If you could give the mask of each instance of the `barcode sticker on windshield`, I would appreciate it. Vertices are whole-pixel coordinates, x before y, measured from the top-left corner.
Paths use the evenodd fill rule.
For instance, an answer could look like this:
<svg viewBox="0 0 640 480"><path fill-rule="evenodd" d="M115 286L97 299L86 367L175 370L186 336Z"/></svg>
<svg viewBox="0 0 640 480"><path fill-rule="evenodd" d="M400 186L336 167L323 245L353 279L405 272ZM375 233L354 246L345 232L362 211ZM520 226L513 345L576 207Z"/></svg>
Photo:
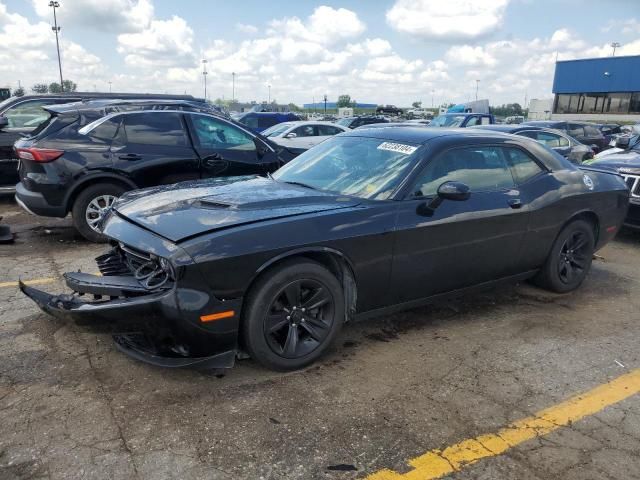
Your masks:
<svg viewBox="0 0 640 480"><path fill-rule="evenodd" d="M418 147L414 146L397 143L389 142L382 142L376 149L391 151L406 154L404 155L409 155L416 151Z"/></svg>

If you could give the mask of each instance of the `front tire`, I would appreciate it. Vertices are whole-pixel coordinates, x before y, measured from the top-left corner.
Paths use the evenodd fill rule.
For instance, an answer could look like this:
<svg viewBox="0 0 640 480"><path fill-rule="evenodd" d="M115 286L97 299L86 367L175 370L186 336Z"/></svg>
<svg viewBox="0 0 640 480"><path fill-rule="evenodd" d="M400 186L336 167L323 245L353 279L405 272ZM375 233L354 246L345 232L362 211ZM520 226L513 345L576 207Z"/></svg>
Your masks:
<svg viewBox="0 0 640 480"><path fill-rule="evenodd" d="M243 318L243 338L247 351L257 362L270 369L284 371L299 369L312 363L322 355L335 339L344 322L345 310L343 289L337 278L323 266L318 263L305 259L288 261L268 272L259 279L247 297L247 304Z"/></svg>
<svg viewBox="0 0 640 480"><path fill-rule="evenodd" d="M111 183L99 183L88 187L82 191L75 199L72 209L73 224L80 234L86 239L95 243L104 243L108 239L100 233L97 229L98 222L115 201L118 198L127 190L123 186Z"/></svg>
<svg viewBox="0 0 640 480"><path fill-rule="evenodd" d="M593 225L585 220L575 220L565 226L558 236L552 247L546 262L538 274L534 277L533 282L539 286L558 293L566 293L574 290L579 287L584 280L591 266L595 245L595 239Z"/></svg>

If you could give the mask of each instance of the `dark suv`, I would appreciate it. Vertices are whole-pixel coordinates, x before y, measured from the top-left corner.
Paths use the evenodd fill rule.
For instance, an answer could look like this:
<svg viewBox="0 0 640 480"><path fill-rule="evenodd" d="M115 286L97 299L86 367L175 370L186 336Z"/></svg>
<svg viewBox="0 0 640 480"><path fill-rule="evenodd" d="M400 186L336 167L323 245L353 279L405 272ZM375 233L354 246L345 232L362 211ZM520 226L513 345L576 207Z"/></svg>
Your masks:
<svg viewBox="0 0 640 480"><path fill-rule="evenodd" d="M340 119L336 123L342 126L347 127L353 129L366 125L381 123L389 123L389 120L383 117L369 116L362 116L360 117L348 117Z"/></svg>
<svg viewBox="0 0 640 480"><path fill-rule="evenodd" d="M596 153L609 147L607 140L596 124L586 122L566 121L529 121L520 125L529 125L560 130L585 145L591 146Z"/></svg>
<svg viewBox="0 0 640 480"><path fill-rule="evenodd" d="M205 102L190 95L136 94L116 93L78 92L72 93L36 95L29 95L18 97L11 97L0 103L0 193L12 193L19 180L17 170L18 159L14 156L13 143L20 138L33 132L37 127L48 119L51 114L42 107L49 105L56 105L85 100L98 99L181 100L197 102Z"/></svg>
<svg viewBox="0 0 640 480"><path fill-rule="evenodd" d="M192 102L135 103L88 102L47 108L52 117L30 136L17 141L15 145L16 154L20 159L20 182L16 188L16 199L23 208L38 215L63 217L72 212L74 225L83 236L92 241L103 241L97 229L101 217L121 194L129 190L202 178L269 173L296 156L284 148L276 145L224 116L205 111Z"/></svg>

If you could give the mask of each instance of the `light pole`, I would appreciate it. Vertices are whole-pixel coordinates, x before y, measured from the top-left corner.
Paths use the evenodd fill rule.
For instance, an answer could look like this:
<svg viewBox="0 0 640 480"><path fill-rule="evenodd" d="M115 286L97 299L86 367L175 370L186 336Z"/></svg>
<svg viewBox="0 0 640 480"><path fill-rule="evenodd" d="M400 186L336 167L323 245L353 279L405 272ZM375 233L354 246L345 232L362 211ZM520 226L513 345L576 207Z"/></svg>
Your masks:
<svg viewBox="0 0 640 480"><path fill-rule="evenodd" d="M618 42L613 42L609 45L613 48L612 56L615 56L616 49L622 45Z"/></svg>
<svg viewBox="0 0 640 480"><path fill-rule="evenodd" d="M232 102L236 103L235 102L235 72L232 72Z"/></svg>
<svg viewBox="0 0 640 480"><path fill-rule="evenodd" d="M432 90L432 108L434 108L434 94L435 90L433 88Z"/></svg>
<svg viewBox="0 0 640 480"><path fill-rule="evenodd" d="M49 2L49 6L53 8L54 20L54 25L52 28L55 34L56 38L56 43L58 60L59 68L60 82L61 92L64 92L63 79L61 65L60 51L59 44L59 40L58 35L61 28L57 24L56 8L59 8L60 6L59 2L53 0Z"/></svg>
<svg viewBox="0 0 640 480"><path fill-rule="evenodd" d="M478 78L476 81L476 90L475 99L477 102L478 98L478 92L480 80Z"/></svg>
<svg viewBox="0 0 640 480"><path fill-rule="evenodd" d="M109 86L109 93L113 92L112 91L112 82L110 81L108 82Z"/></svg>
<svg viewBox="0 0 640 480"><path fill-rule="evenodd" d="M324 114L326 117L327 103L327 96L325 93L324 98Z"/></svg>
<svg viewBox="0 0 640 480"><path fill-rule="evenodd" d="M204 94L205 102L207 99L207 77L208 73L206 69L207 60L203 58L202 62L203 68L202 76L203 74L204 88Z"/></svg>
<svg viewBox="0 0 640 480"><path fill-rule="evenodd" d="M266 85L268 86L268 104L271 104L271 96L270 92L271 90L271 86L270 84Z"/></svg>

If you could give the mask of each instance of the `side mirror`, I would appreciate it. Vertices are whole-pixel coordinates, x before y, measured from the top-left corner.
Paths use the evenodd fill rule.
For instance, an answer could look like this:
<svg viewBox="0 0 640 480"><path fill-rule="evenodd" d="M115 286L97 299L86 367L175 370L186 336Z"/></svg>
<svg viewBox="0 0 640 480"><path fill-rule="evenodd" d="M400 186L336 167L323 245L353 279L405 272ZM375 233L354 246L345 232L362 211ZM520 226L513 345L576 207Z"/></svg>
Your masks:
<svg viewBox="0 0 640 480"><path fill-rule="evenodd" d="M623 149L625 150L629 148L630 142L630 137L620 137L616 140L615 145L615 147L618 148Z"/></svg>
<svg viewBox="0 0 640 480"><path fill-rule="evenodd" d="M465 184L461 182L452 181L448 181L440 185L437 191L438 198L455 201L464 201L470 199L470 194L469 187Z"/></svg>
<svg viewBox="0 0 640 480"><path fill-rule="evenodd" d="M289 132L291 133L286 134L284 138L296 138L297 136L297 134L293 132Z"/></svg>
<svg viewBox="0 0 640 480"><path fill-rule="evenodd" d="M461 201L465 201L469 199L471 194L468 186L462 182L448 181L440 185L437 191L437 195L427 204L423 203L418 206L417 213L426 216L432 216L435 209L439 207L444 200Z"/></svg>
<svg viewBox="0 0 640 480"><path fill-rule="evenodd" d="M8 127L9 123L8 118L5 116L0 116L0 130L4 129L4 128Z"/></svg>

